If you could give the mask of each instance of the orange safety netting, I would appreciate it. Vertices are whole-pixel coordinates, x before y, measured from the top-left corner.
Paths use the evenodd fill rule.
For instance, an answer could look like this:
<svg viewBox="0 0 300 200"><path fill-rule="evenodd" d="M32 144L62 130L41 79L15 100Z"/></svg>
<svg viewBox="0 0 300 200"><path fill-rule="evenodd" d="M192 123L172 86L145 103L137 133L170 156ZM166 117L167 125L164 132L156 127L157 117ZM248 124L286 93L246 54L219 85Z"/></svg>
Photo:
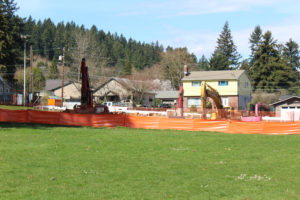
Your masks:
<svg viewBox="0 0 300 200"><path fill-rule="evenodd" d="M215 121L211 120L193 119L168 118L162 117L148 117L134 116L122 114L76 114L60 112L52 112L28 110L8 110L0 109L0 122L36 123L43 124L51 124L75 126L109 127L123 126L133 128L156 129L171 129L178 130L201 131L215 131L229 133L256 134L300 134L300 122L247 122L223 120Z"/></svg>

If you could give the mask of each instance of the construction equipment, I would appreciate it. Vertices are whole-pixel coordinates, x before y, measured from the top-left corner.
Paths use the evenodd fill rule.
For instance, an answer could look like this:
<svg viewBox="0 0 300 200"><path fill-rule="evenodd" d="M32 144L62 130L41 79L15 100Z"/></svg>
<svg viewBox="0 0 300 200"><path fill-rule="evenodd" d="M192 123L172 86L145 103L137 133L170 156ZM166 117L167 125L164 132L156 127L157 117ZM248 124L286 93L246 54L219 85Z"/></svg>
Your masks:
<svg viewBox="0 0 300 200"><path fill-rule="evenodd" d="M181 85L180 88L179 92L177 105L177 109L179 113L179 116L182 117L183 117L183 85Z"/></svg>
<svg viewBox="0 0 300 200"><path fill-rule="evenodd" d="M206 81L202 81L201 86L201 106L202 118L205 119L206 117L206 112L205 108L207 97L210 97L213 101L215 105L216 109L215 108L215 113L212 113L211 118L212 119L219 119L223 117L223 111L222 100L219 94L216 90L206 83Z"/></svg>
<svg viewBox="0 0 300 200"><path fill-rule="evenodd" d="M90 87L90 83L88 71L88 67L86 66L85 65L85 58L83 58L81 64L81 77L82 81L81 92L81 106L84 107L92 107L92 92Z"/></svg>
<svg viewBox="0 0 300 200"><path fill-rule="evenodd" d="M92 90L90 86L90 83L88 71L88 67L87 67L85 62L85 58L83 58L81 62L81 69L80 73L82 82L81 91L81 105L79 106L75 106L74 108L74 112L77 113L108 113L108 107L104 105L100 104L93 104L93 99Z"/></svg>

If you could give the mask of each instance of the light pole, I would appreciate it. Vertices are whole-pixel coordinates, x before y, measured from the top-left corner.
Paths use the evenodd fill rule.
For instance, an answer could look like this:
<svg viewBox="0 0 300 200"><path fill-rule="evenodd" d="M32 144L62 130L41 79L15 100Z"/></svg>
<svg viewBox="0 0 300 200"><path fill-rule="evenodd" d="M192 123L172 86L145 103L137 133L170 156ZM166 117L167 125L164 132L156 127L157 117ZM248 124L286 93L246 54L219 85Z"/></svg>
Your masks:
<svg viewBox="0 0 300 200"><path fill-rule="evenodd" d="M65 47L63 47L63 51L62 62L62 81L61 94L62 106L63 108L63 106L64 98L63 100L64 96L64 69L65 55Z"/></svg>
<svg viewBox="0 0 300 200"><path fill-rule="evenodd" d="M24 39L24 77L23 84L24 82L23 88L24 86L23 91L23 103L25 107L26 103L26 43L27 39L31 36L27 35L21 35L21 38Z"/></svg>

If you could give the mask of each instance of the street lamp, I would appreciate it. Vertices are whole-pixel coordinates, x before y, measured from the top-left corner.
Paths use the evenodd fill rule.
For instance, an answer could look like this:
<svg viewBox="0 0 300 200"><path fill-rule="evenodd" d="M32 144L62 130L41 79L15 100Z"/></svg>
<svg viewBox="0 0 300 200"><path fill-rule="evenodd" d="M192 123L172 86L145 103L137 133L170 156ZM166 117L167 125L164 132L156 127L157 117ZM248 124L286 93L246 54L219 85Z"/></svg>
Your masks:
<svg viewBox="0 0 300 200"><path fill-rule="evenodd" d="M29 40L30 36L28 35L21 35L21 38L24 39L24 78L23 82L24 84L23 88L24 86L23 91L23 103L25 107L26 103L26 43L28 38Z"/></svg>

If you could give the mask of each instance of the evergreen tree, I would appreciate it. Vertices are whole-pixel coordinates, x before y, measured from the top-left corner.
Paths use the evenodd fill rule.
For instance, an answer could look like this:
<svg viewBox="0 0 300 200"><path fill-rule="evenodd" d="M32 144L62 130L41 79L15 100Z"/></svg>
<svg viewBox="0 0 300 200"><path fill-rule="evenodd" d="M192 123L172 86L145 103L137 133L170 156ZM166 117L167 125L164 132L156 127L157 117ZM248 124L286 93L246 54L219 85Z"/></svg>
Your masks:
<svg viewBox="0 0 300 200"><path fill-rule="evenodd" d="M57 63L53 58L51 65L50 64L50 69L49 69L47 78L50 79L58 79L59 77L59 72L57 67Z"/></svg>
<svg viewBox="0 0 300 200"><path fill-rule="evenodd" d="M43 55L50 60L52 60L54 56L54 46L55 30L55 26L51 20L52 19L48 19L44 21L43 26L42 40L43 46Z"/></svg>
<svg viewBox="0 0 300 200"><path fill-rule="evenodd" d="M205 56L203 54L198 63L199 65L199 69L205 71L209 70L209 62Z"/></svg>
<svg viewBox="0 0 300 200"><path fill-rule="evenodd" d="M38 91L42 90L45 86L45 78L41 70L39 69L41 68L35 67L33 69L33 78L34 76L33 81L34 81L33 85L33 89L34 91Z"/></svg>
<svg viewBox="0 0 300 200"><path fill-rule="evenodd" d="M66 50L65 59L65 63L71 63L72 61L71 54L69 53L71 49L75 47L76 46L76 42L74 37L72 36L76 26L75 23L71 22L72 23L67 22L64 29L63 40L64 46Z"/></svg>
<svg viewBox="0 0 300 200"><path fill-rule="evenodd" d="M231 69L238 68L239 62L240 57L241 57L237 51L237 48L233 41L233 40L229 26L228 22L225 22L225 24L221 33L217 41L217 46L212 57L213 60L217 60L219 62L213 62L213 64L219 64L222 66L212 66L213 68L226 70ZM214 58L215 55L218 58Z"/></svg>
<svg viewBox="0 0 300 200"><path fill-rule="evenodd" d="M65 27L64 29L64 25L61 21L61 23L58 23L56 27L54 41L54 56L56 59L61 55L63 54L63 49L65 45L64 39L63 35L64 37L64 33Z"/></svg>
<svg viewBox="0 0 300 200"><path fill-rule="evenodd" d="M246 70L249 75L251 74L251 69L250 71L251 67L249 61L246 59L244 59L241 64L240 70L241 69L242 70Z"/></svg>
<svg viewBox="0 0 300 200"><path fill-rule="evenodd" d="M251 53L250 58L251 60L250 61L252 65L255 61L254 59L256 51L257 51L262 39L262 31L260 27L261 26L256 26L254 30L251 34L249 40Z"/></svg>
<svg viewBox="0 0 300 200"><path fill-rule="evenodd" d="M121 73L125 76L133 74L132 73L132 66L130 60L129 54L130 53L126 52L126 56L125 67L123 69L123 73Z"/></svg>
<svg viewBox="0 0 300 200"><path fill-rule="evenodd" d="M300 82L300 72L299 74L300 66L300 58L299 47L298 43L290 39L285 45L283 48L283 57L287 65L294 70L296 78L295 87L297 88L292 92L295 94L299 95L300 93L300 88L299 90Z"/></svg>
<svg viewBox="0 0 300 200"><path fill-rule="evenodd" d="M285 44L285 46L283 50L283 55L287 61L287 64L291 67L296 70L300 70L300 58L299 47L298 43L292 40L293 39L288 39L290 40Z"/></svg>
<svg viewBox="0 0 300 200"><path fill-rule="evenodd" d="M0 2L0 72L3 77L9 82L13 82L14 74L16 70L15 64L20 63L19 59L23 48L23 42L20 37L20 33L22 33L23 25L23 20L20 18L14 15L17 9L16 3L12 0L5 0Z"/></svg>
<svg viewBox="0 0 300 200"><path fill-rule="evenodd" d="M215 50L211 57L209 61L209 67L210 65L209 69L212 70L227 70L231 69L229 68L226 56L221 52L217 50Z"/></svg>
<svg viewBox="0 0 300 200"><path fill-rule="evenodd" d="M39 20L35 25L33 28L32 32L31 39L32 46L35 51L35 53L39 55L44 56L43 45L41 35L42 37L42 31L43 33L42 26L42 22Z"/></svg>
<svg viewBox="0 0 300 200"><path fill-rule="evenodd" d="M24 20L24 34L32 36L32 32L35 26L36 25L35 20L34 21L30 15L27 20ZM32 41L32 38L30 38L30 41Z"/></svg>
<svg viewBox="0 0 300 200"><path fill-rule="evenodd" d="M254 90L260 89L264 90L268 92L272 92L278 89L289 89L294 85L296 78L294 70L290 67L282 60L278 51L276 48L277 44L274 40L270 31L268 31L263 35L263 39L256 52L254 57L255 61L253 65L252 76L253 86Z"/></svg>

